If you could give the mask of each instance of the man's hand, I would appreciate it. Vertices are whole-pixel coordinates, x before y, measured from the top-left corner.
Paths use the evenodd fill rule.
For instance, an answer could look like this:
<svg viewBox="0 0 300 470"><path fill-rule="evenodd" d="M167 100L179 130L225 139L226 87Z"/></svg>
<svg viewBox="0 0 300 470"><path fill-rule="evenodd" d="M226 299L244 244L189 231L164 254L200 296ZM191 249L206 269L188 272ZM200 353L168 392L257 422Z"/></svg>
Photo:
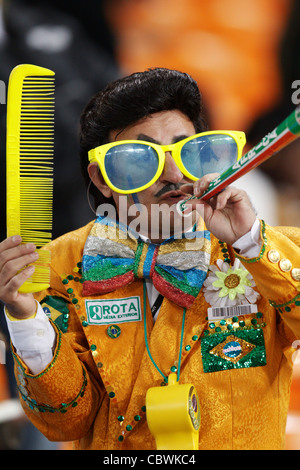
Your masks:
<svg viewBox="0 0 300 470"><path fill-rule="evenodd" d="M20 236L14 236L6 239L0 243L0 300L5 304L8 311L13 317L20 319L25 319L33 315L36 310L36 303L32 294L21 294L17 291L21 286L34 272L34 266L26 266L37 260L38 256L34 251L36 246L30 243L21 245L22 240Z"/></svg>
<svg viewBox="0 0 300 470"><path fill-rule="evenodd" d="M246 192L234 187L229 186L221 192L207 201L199 200L191 200L186 203L191 204L193 208L200 211L208 230L212 233L219 239L231 245L250 230L256 219L256 214ZM202 195L207 190L209 183L219 175L215 173L213 174L208 174L194 183L194 195L198 197Z"/></svg>

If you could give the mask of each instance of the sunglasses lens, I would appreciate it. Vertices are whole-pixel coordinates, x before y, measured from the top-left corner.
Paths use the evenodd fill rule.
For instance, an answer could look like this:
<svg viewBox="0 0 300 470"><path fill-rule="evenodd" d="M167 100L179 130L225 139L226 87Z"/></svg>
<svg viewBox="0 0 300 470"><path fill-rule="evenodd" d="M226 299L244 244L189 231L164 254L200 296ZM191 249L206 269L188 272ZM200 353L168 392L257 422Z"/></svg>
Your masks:
<svg viewBox="0 0 300 470"><path fill-rule="evenodd" d="M107 175L112 184L117 188L124 191L137 189L145 185L150 182L157 172L159 160L157 153L152 147L144 144L131 143L129 144L121 144L111 148L106 152L104 163Z"/></svg>
<svg viewBox="0 0 300 470"><path fill-rule="evenodd" d="M189 141L182 147L181 154L181 159L184 166L190 174L197 178L201 178L204 175L210 173L221 173L231 166L237 160L238 152L237 142L230 136L222 134L210 134L212 135L200 136Z"/></svg>

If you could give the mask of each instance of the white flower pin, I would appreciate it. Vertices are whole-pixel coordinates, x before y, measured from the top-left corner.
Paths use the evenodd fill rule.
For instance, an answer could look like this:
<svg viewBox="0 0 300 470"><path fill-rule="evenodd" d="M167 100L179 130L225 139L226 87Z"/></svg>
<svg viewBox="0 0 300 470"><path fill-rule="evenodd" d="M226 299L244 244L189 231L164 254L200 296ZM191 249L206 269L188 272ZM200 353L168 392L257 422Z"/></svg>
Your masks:
<svg viewBox="0 0 300 470"><path fill-rule="evenodd" d="M228 263L218 259L215 266L213 265L209 266L210 273L204 282L204 286L203 290L206 301L213 307L217 307L232 306L244 304L255 303L260 296L253 288L255 285L252 275L245 269L238 259L236 259L232 267Z"/></svg>

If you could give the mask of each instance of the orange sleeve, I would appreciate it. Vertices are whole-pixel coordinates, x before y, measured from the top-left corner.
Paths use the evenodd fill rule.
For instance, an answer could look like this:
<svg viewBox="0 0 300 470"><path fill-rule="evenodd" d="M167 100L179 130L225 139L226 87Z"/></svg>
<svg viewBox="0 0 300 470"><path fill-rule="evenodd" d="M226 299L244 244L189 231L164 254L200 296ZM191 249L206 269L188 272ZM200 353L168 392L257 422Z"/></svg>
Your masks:
<svg viewBox="0 0 300 470"><path fill-rule="evenodd" d="M261 295L267 299L272 307L275 308L279 315L281 320L290 331L295 338L300 338L300 228L281 227L273 228L261 221L261 237L263 241L259 257L247 259L235 253L245 267L252 275L255 281L257 288Z"/></svg>

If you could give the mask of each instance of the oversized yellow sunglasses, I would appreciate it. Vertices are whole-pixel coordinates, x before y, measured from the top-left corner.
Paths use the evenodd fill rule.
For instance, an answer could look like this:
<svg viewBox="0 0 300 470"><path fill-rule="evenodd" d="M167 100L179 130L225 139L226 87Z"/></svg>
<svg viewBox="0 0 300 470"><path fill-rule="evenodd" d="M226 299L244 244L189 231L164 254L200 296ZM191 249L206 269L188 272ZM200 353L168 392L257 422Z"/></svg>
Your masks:
<svg viewBox="0 0 300 470"><path fill-rule="evenodd" d="M165 162L165 153L170 152L180 171L188 178L195 181L204 175L213 172L222 173L239 159L242 155L242 151L246 141L244 132L238 131L210 131L197 134L170 145L160 145L140 140L129 140L117 141L96 147L88 152L89 162L97 162L106 183L112 190L122 194L128 194L141 191L151 186L162 174Z"/></svg>

